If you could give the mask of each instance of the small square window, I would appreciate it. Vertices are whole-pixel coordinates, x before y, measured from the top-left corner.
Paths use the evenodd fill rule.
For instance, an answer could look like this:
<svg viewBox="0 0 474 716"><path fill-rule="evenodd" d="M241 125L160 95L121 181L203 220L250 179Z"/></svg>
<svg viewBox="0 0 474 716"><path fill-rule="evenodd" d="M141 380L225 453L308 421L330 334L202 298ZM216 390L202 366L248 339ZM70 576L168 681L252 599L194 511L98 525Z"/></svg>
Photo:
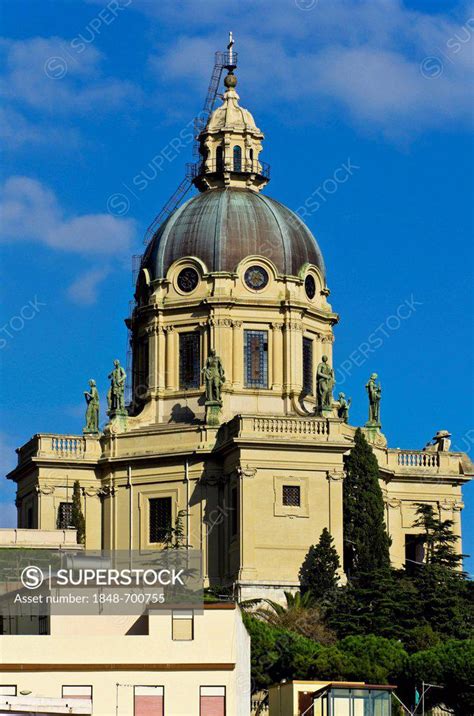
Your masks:
<svg viewBox="0 0 474 716"><path fill-rule="evenodd" d="M300 486L294 486L284 485L283 488L282 501L284 506L293 507L300 507L301 503L301 491Z"/></svg>
<svg viewBox="0 0 474 716"><path fill-rule="evenodd" d="M194 639L194 627L193 610L173 610L172 615L172 639L175 641L189 641Z"/></svg>

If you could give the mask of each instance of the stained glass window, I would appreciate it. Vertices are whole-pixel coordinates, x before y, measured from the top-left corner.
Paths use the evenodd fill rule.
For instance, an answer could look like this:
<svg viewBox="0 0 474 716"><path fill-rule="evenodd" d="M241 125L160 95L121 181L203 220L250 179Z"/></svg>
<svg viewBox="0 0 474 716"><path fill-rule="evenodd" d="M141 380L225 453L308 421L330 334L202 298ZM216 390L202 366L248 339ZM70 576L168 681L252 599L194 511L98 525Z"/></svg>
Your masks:
<svg viewBox="0 0 474 716"><path fill-rule="evenodd" d="M200 388L200 334L194 330L194 332L179 333L179 367L180 389Z"/></svg>
<svg viewBox="0 0 474 716"><path fill-rule="evenodd" d="M159 543L165 540L171 526L172 514L172 497L164 497L162 498L153 498L149 500L149 543Z"/></svg>
<svg viewBox="0 0 474 716"><path fill-rule="evenodd" d="M235 172L240 172L242 169L242 151L240 146L236 145L233 150L233 168Z"/></svg>
<svg viewBox="0 0 474 716"><path fill-rule="evenodd" d="M303 337L303 390L304 394L309 395L313 394L313 340Z"/></svg>
<svg viewBox="0 0 474 716"><path fill-rule="evenodd" d="M246 387L261 388L268 388L268 331L244 330L244 353L245 375L245 383Z"/></svg>

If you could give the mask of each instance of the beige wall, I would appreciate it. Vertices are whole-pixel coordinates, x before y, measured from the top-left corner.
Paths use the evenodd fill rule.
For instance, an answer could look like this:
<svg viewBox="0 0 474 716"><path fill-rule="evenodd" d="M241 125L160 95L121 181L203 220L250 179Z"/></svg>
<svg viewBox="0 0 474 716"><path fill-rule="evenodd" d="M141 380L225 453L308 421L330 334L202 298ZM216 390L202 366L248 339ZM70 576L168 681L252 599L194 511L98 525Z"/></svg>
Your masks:
<svg viewBox="0 0 474 716"><path fill-rule="evenodd" d="M174 642L171 637L171 611L150 612L148 634L124 636L133 620L129 617L51 617L51 636L2 636L2 664L18 664L17 671L0 671L0 683L17 685L18 693L22 690L32 691L34 696L61 697L61 685L93 685L94 716L113 716L116 706L116 684L120 683L118 715L132 715L133 685L164 685L166 713L185 716L199 713L199 687L207 685L226 686L227 714L239 716L248 716L249 709L250 661L250 641L237 608L206 608L194 617L194 640ZM35 671L30 673L27 666L36 664Z"/></svg>

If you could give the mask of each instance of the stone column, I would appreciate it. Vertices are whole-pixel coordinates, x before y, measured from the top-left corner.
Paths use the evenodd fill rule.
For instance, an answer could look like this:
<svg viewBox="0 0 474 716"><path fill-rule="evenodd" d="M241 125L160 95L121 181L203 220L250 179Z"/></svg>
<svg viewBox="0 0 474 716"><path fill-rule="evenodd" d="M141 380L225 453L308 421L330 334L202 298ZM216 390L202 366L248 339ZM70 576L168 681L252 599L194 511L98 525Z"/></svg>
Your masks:
<svg viewBox="0 0 474 716"><path fill-rule="evenodd" d="M302 345L303 329L301 321L289 320L284 324L285 331L284 336L284 355L285 359L284 382L284 387L285 393L294 394L299 394L302 389Z"/></svg>
<svg viewBox="0 0 474 716"><path fill-rule="evenodd" d="M392 541L390 548L390 557L392 564L395 568L402 568L405 563L405 531L402 522L402 503L400 499L395 497L384 497L385 509L385 517L387 532Z"/></svg>
<svg viewBox="0 0 474 716"><path fill-rule="evenodd" d="M156 385L157 389L163 389L165 386L165 339L165 335L164 330L162 326L157 326L157 355L156 378Z"/></svg>
<svg viewBox="0 0 474 716"><path fill-rule="evenodd" d="M283 323L272 323L273 337L272 373L273 379L272 389L281 390L283 383L283 366L284 362L283 347L283 336L282 331L283 327Z"/></svg>
<svg viewBox="0 0 474 716"><path fill-rule="evenodd" d="M150 392L154 392L158 386L158 327L156 319L154 319L151 325L147 327L148 345L148 388Z"/></svg>
<svg viewBox="0 0 474 716"><path fill-rule="evenodd" d="M255 516L255 497L248 493L254 492L245 483L254 478L258 469L247 466L239 466L236 468L239 481L239 507L240 511L239 518L240 565L239 574L239 579L246 581L251 581L256 578L257 572L255 565L255 552L254 543L255 525L253 524Z"/></svg>
<svg viewBox="0 0 474 716"><path fill-rule="evenodd" d="M175 378L177 365L176 362L176 333L174 327L170 326L165 326L166 338L166 388L171 390L176 388L176 380Z"/></svg>
<svg viewBox="0 0 474 716"><path fill-rule="evenodd" d="M232 321L228 318L219 318L215 320L215 342L214 346L217 354L223 362L226 375L226 383L231 383L232 357L232 343L233 335Z"/></svg>
<svg viewBox="0 0 474 716"><path fill-rule="evenodd" d="M343 558L344 554L343 531L343 481L346 473L341 469L332 469L327 472L328 488L328 529L334 540L334 545L339 555L341 567L341 577L343 573Z"/></svg>
<svg viewBox="0 0 474 716"><path fill-rule="evenodd" d="M243 338L242 321L234 321L232 323L232 382L234 388L240 388L243 384Z"/></svg>

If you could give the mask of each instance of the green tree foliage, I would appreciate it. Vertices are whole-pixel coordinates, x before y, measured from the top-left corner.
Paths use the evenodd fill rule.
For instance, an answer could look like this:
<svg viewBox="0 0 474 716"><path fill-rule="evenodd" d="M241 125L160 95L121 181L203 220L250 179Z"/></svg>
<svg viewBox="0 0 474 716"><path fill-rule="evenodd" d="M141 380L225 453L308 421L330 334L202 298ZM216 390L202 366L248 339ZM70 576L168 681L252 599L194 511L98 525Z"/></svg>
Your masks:
<svg viewBox="0 0 474 716"><path fill-rule="evenodd" d="M328 606L326 614L328 625L335 630L340 638L351 635L375 634L387 638L399 639L404 642L411 630L418 624L421 617L421 610L416 587L403 571L381 569L372 572L371 579L354 580L338 590L332 603Z"/></svg>
<svg viewBox="0 0 474 716"><path fill-rule="evenodd" d="M311 546L299 571L299 578L302 594L309 593L314 600L323 602L329 598L334 592L337 586L338 580L338 570L340 566L340 561L337 551L334 546L334 541L326 526L320 536L318 544Z"/></svg>
<svg viewBox="0 0 474 716"><path fill-rule="evenodd" d="M284 679L363 680L381 683L396 682L405 667L408 656L399 642L373 636L348 637L335 645L323 646L303 636L272 626L249 613L244 613L244 621L252 641L252 688L254 692L265 688Z"/></svg>
<svg viewBox="0 0 474 716"><path fill-rule="evenodd" d="M85 519L82 511L80 482L76 480L73 485L72 508L72 518L71 516L72 525L77 531L77 544L84 544L85 540Z"/></svg>
<svg viewBox="0 0 474 716"><path fill-rule="evenodd" d="M356 429L354 446L346 460L346 477L344 481L343 496L344 544L344 566L346 573L350 579L363 575L370 575L374 570L389 569L390 565L389 550L390 542L385 528L383 499L379 481L379 470L377 461L370 446L363 435L362 430Z"/></svg>
<svg viewBox="0 0 474 716"><path fill-rule="evenodd" d="M443 703L454 710L455 714L473 715L474 711L474 690L472 686L474 682L474 639L461 641L457 640L447 640L436 645L427 650L418 652L410 657L405 670L404 679L404 685L407 691L413 689L415 684L420 685L422 681L442 686L445 688L427 691L426 700L426 708Z"/></svg>
<svg viewBox="0 0 474 716"><path fill-rule="evenodd" d="M330 644L336 642L336 634L324 623L323 611L315 602L310 592L302 593L298 592L294 594L289 592L285 592L286 605L283 605L268 599L258 600L250 600L240 605L245 609L253 609L252 614L273 627L292 631L322 644Z"/></svg>
<svg viewBox="0 0 474 716"><path fill-rule="evenodd" d="M436 565L450 569L458 569L463 559L463 555L457 553L455 546L459 538L453 532L453 526L454 524L452 520L442 520L436 516L433 505L428 504L418 503L416 513L417 519L413 524L422 528L424 535L425 563L429 565Z"/></svg>
<svg viewBox="0 0 474 716"><path fill-rule="evenodd" d="M187 514L187 510L180 510L177 514L174 525L170 525L167 530L163 541L164 545L163 549L183 549L186 545L186 539L185 528L183 523Z"/></svg>

